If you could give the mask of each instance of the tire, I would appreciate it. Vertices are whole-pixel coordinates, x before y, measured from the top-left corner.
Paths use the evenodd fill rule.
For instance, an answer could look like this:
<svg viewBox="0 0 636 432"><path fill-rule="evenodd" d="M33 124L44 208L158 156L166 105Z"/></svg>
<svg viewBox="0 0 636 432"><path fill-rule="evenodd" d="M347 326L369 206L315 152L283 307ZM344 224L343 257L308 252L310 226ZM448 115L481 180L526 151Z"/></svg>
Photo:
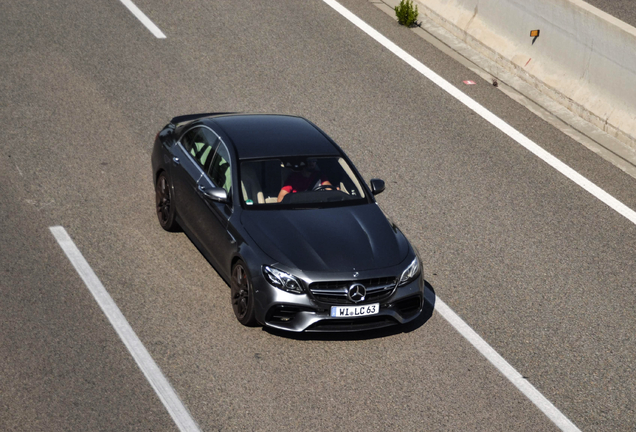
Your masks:
<svg viewBox="0 0 636 432"><path fill-rule="evenodd" d="M244 262L240 260L232 267L230 288L231 286L231 300L234 313L238 321L245 326L255 326L257 323L255 318L254 297L254 293L252 283Z"/></svg>
<svg viewBox="0 0 636 432"><path fill-rule="evenodd" d="M156 193L156 211L159 222L163 229L170 232L179 231L180 227L176 221L176 210L174 206L172 186L168 174L164 171L159 174L155 187Z"/></svg>

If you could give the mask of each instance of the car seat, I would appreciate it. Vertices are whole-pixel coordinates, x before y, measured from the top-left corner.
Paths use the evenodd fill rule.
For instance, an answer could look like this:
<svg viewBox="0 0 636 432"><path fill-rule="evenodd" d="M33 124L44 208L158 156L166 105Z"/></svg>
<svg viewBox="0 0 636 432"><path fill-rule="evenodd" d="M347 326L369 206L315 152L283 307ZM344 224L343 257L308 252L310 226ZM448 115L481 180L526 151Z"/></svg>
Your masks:
<svg viewBox="0 0 636 432"><path fill-rule="evenodd" d="M265 203L264 195L256 174L253 168L244 164L241 170L241 186L244 202L252 201L261 204Z"/></svg>

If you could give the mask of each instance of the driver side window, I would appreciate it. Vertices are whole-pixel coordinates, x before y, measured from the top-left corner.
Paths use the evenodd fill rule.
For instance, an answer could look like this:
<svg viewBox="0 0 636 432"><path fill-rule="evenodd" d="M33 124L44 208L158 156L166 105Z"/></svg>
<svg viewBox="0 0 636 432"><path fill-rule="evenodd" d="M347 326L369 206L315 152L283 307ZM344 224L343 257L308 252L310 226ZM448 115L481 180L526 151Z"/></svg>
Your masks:
<svg viewBox="0 0 636 432"><path fill-rule="evenodd" d="M208 172L210 178L216 186L224 188L229 195L230 189L232 185L232 181L230 161L229 153L226 147L223 143L220 143L217 150L212 159Z"/></svg>

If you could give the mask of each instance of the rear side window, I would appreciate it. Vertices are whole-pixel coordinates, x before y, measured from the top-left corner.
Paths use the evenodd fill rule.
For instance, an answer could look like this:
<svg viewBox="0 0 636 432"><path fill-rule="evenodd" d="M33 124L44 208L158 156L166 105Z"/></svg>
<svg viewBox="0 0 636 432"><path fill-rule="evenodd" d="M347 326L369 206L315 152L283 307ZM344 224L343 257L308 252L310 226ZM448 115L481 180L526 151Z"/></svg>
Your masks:
<svg viewBox="0 0 636 432"><path fill-rule="evenodd" d="M219 139L212 131L205 127L195 127L184 134L181 139L181 143L189 154L190 153L197 163L205 170L209 167L216 147L218 144Z"/></svg>

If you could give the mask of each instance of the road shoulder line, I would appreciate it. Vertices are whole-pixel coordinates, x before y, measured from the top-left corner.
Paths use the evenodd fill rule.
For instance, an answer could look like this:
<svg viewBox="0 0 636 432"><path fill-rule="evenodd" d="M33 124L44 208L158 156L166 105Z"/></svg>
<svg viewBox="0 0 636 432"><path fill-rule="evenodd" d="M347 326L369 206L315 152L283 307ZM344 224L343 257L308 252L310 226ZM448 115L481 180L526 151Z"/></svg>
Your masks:
<svg viewBox="0 0 636 432"><path fill-rule="evenodd" d="M478 334L434 293L427 289L425 295L427 302L434 304L435 310L457 331L492 364L523 394L536 406L557 426L563 431L572 432L580 432L580 430L564 415L541 393L511 365L499 354Z"/></svg>
<svg viewBox="0 0 636 432"><path fill-rule="evenodd" d="M130 0L120 0L122 4L128 8L131 13L157 38L162 39L166 38L166 36L146 15Z"/></svg>

